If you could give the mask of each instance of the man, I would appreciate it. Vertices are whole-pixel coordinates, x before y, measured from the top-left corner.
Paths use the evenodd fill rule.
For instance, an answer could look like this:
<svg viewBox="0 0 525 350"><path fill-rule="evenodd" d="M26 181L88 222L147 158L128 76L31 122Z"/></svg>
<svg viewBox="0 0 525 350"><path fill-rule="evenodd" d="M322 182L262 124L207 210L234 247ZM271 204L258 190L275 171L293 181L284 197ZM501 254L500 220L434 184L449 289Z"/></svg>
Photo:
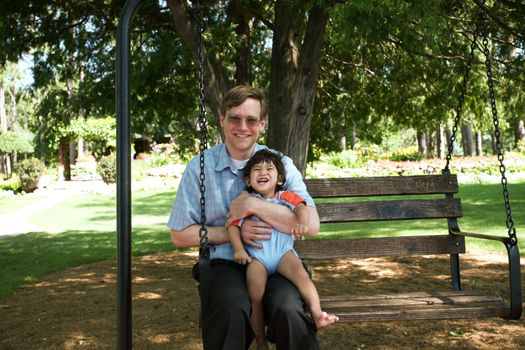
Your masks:
<svg viewBox="0 0 525 350"><path fill-rule="evenodd" d="M245 284L245 266L233 262L233 251L225 225L235 220L255 215L261 218L262 222L245 220L241 230L241 235L244 243L260 248L259 240L268 239L273 227L282 232L289 233L296 222L295 216L288 208L251 197L245 192L244 167L254 152L265 147L256 143L260 133L265 127L267 112L262 93L251 86L242 85L229 90L224 96L220 109L220 124L224 131L225 143L212 147L205 152L206 212L211 261L211 309L202 322L203 343L205 349L248 349L254 337L250 321L250 302ZM268 322L267 339L276 344L277 349L319 349L315 327L305 311L305 306L295 286L281 275L277 274L268 279L264 300L265 315ZM171 239L176 247L199 246L200 210L199 156L195 156L190 162L182 178L168 223L171 230ZM299 172L289 157L283 157L287 180L283 188L297 193L307 200L310 217L310 223L307 235L316 235L319 230L319 218L312 199L308 194Z"/></svg>

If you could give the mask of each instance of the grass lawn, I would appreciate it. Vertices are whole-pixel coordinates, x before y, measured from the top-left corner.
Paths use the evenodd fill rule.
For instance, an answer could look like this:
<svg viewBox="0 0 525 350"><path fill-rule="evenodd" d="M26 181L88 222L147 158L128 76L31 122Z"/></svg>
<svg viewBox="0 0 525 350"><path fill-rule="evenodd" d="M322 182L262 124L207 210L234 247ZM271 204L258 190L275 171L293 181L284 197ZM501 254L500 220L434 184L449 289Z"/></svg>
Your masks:
<svg viewBox="0 0 525 350"><path fill-rule="evenodd" d="M10 294L22 284L34 282L49 273L88 263L116 258L117 241L115 211L115 196L108 196L89 194L84 194L72 198L58 205L43 211L29 218L30 222L42 228L42 232L36 232L9 238L0 239L0 299ZM140 191L133 194L133 229L132 242L134 255L142 255L155 252L173 250L166 224L174 193L170 192L149 191L149 192ZM12 204L3 198L0 202L0 208ZM44 232L60 232L50 234Z"/></svg>
<svg viewBox="0 0 525 350"><path fill-rule="evenodd" d="M42 194L31 194L29 195L19 195L11 197L4 198L0 198L0 215L6 215L14 211L16 211L25 207L39 199L44 198Z"/></svg>
<svg viewBox="0 0 525 350"><path fill-rule="evenodd" d="M41 212L29 218L30 222L41 227L42 231L14 237L0 239L0 300L14 292L20 285L33 282L50 273L71 267L104 260L115 259L117 243L115 212L115 195L106 195L83 194L74 197L58 205ZM138 191L133 194L133 255L141 255L156 252L173 250L166 223L174 196L173 191L166 192L158 191ZM464 210L464 217L459 221L462 231L483 233L495 235L507 235L505 212L500 184L470 184L461 186L460 195ZM432 220L423 222L368 223L340 224L323 225L318 239L322 239L346 236L357 237L389 235L428 234L447 232L444 220ZM525 236L521 229L525 220L525 183L510 184L510 194L514 219L518 230L519 246L523 255L525 251ZM29 204L38 198L29 196L20 196L9 199L0 199L0 214ZM480 249L502 253L504 249L502 243L494 242L485 243L474 239L467 239L467 250ZM43 232L59 232L51 234Z"/></svg>

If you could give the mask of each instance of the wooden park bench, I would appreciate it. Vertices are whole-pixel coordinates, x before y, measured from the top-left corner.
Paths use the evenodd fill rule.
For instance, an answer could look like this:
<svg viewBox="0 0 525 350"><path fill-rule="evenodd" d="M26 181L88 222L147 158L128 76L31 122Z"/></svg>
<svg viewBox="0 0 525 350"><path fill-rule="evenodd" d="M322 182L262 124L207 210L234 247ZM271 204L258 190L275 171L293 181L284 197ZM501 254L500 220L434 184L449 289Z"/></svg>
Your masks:
<svg viewBox="0 0 525 350"><path fill-rule="evenodd" d="M522 311L522 299L520 273L520 258L517 245L511 243L509 238L461 232L457 220L463 213L460 199L453 196L459 191L456 175L446 174L440 175L370 177L353 178L311 179L305 181L309 192L316 199L324 199L317 204L321 223L345 223L375 221L435 219L445 219L447 224L444 228L445 234L327 240L297 240L294 245L302 259L315 260L445 254L450 254L452 289L447 291L422 291L393 294L321 296L323 310L339 316L341 322L405 320L498 317L509 319L520 319ZM509 258L510 303L494 295L487 295L461 288L459 257L465 250L465 236L500 241L506 246ZM361 197L379 197L364 201L349 200L341 202L340 198ZM389 196L397 196L387 200Z"/></svg>

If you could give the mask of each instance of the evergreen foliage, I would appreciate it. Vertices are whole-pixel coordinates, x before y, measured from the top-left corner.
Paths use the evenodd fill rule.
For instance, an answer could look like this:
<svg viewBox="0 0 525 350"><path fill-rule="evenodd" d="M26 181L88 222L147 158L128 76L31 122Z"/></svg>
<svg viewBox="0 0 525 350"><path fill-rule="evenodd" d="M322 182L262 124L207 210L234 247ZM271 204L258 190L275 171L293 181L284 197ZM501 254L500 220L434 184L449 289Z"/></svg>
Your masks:
<svg viewBox="0 0 525 350"><path fill-rule="evenodd" d="M103 181L107 184L111 184L116 183L117 169L116 158L115 154L111 154L103 157L97 162L97 173L101 176Z"/></svg>
<svg viewBox="0 0 525 350"><path fill-rule="evenodd" d="M35 158L31 158L22 161L18 163L16 167L16 171L21 183L22 190L27 193L33 192L37 189L40 178L45 172L45 167L44 163L40 160Z"/></svg>

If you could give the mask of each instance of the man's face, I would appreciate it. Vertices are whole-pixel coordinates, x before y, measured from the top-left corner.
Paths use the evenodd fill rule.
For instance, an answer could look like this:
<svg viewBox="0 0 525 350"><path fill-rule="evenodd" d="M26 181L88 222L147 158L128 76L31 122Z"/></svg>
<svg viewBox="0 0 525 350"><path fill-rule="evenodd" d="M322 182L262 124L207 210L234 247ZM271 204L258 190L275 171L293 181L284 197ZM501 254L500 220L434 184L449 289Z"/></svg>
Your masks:
<svg viewBox="0 0 525 350"><path fill-rule="evenodd" d="M220 123L223 128L226 146L231 157L238 160L248 159L252 155L254 145L258 139L260 132L264 129L265 121L260 119L261 105L258 100L251 98L247 98L243 103L228 110L225 115L220 117Z"/></svg>

